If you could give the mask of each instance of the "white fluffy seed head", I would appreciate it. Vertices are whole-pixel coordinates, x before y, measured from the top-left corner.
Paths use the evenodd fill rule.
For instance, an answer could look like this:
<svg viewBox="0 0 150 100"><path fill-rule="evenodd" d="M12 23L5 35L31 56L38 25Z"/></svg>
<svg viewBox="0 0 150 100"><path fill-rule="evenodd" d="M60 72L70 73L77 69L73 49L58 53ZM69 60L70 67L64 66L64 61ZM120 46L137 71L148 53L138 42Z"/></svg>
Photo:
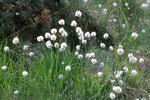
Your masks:
<svg viewBox="0 0 150 100"><path fill-rule="evenodd" d="M68 45L64 42L62 43L61 43L60 47L62 48L66 48L67 46Z"/></svg>
<svg viewBox="0 0 150 100"><path fill-rule="evenodd" d="M81 54L79 54L78 57L78 59L83 59L83 55Z"/></svg>
<svg viewBox="0 0 150 100"><path fill-rule="evenodd" d="M144 63L144 59L142 58L140 58L139 61L139 63L142 63L140 64Z"/></svg>
<svg viewBox="0 0 150 100"><path fill-rule="evenodd" d="M51 41L49 40L44 44L51 44Z"/></svg>
<svg viewBox="0 0 150 100"><path fill-rule="evenodd" d="M81 50L80 49L80 45L77 45L76 48L77 51Z"/></svg>
<svg viewBox="0 0 150 100"><path fill-rule="evenodd" d="M19 44L19 38L17 37L15 37L12 42L12 43L16 45L17 44Z"/></svg>
<svg viewBox="0 0 150 100"><path fill-rule="evenodd" d="M19 92L20 91L16 90L14 92L15 95L19 94Z"/></svg>
<svg viewBox="0 0 150 100"><path fill-rule="evenodd" d="M76 17L82 17L82 12L80 11L76 11L75 14Z"/></svg>
<svg viewBox="0 0 150 100"><path fill-rule="evenodd" d="M59 48L60 53L61 52L64 52L65 50L65 48Z"/></svg>
<svg viewBox="0 0 150 100"><path fill-rule="evenodd" d="M62 19L58 21L58 24L63 25L65 25L65 21L66 20Z"/></svg>
<svg viewBox="0 0 150 100"><path fill-rule="evenodd" d="M104 43L100 43L100 47L103 48L105 48L105 44Z"/></svg>
<svg viewBox="0 0 150 100"><path fill-rule="evenodd" d="M119 86L114 86L113 89L114 92L118 94L120 94L122 92L122 88Z"/></svg>
<svg viewBox="0 0 150 100"><path fill-rule="evenodd" d="M59 33L62 33L66 30L64 28L59 28Z"/></svg>
<svg viewBox="0 0 150 100"><path fill-rule="evenodd" d="M64 76L61 74L59 76L60 81L61 80L62 80Z"/></svg>
<svg viewBox="0 0 150 100"><path fill-rule="evenodd" d="M125 28L126 28L126 24L122 24L122 27Z"/></svg>
<svg viewBox="0 0 150 100"><path fill-rule="evenodd" d="M87 3L88 1L89 0L84 0L84 3Z"/></svg>
<svg viewBox="0 0 150 100"><path fill-rule="evenodd" d="M127 8L129 4L126 2L125 5Z"/></svg>
<svg viewBox="0 0 150 100"><path fill-rule="evenodd" d="M108 11L105 7L103 10L102 8L102 13L105 14L107 14L107 10Z"/></svg>
<svg viewBox="0 0 150 100"><path fill-rule="evenodd" d="M102 8L102 4L98 4L98 7L101 8Z"/></svg>
<svg viewBox="0 0 150 100"><path fill-rule="evenodd" d="M85 57L88 58L90 58L90 53L86 53Z"/></svg>
<svg viewBox="0 0 150 100"><path fill-rule="evenodd" d="M40 42L44 41L44 37L42 36L38 36L37 39L38 42Z"/></svg>
<svg viewBox="0 0 150 100"><path fill-rule="evenodd" d="M107 21L112 22L112 20L110 19Z"/></svg>
<svg viewBox="0 0 150 100"><path fill-rule="evenodd" d="M55 48L59 48L59 43L57 42L55 42L54 46Z"/></svg>
<svg viewBox="0 0 150 100"><path fill-rule="evenodd" d="M118 47L119 48L123 48L123 47L120 43Z"/></svg>
<svg viewBox="0 0 150 100"><path fill-rule="evenodd" d="M69 34L65 31L61 34L63 38L64 37L67 37L68 35Z"/></svg>
<svg viewBox="0 0 150 100"><path fill-rule="evenodd" d="M141 100L139 98L135 98L134 100Z"/></svg>
<svg viewBox="0 0 150 100"><path fill-rule="evenodd" d="M118 47L117 52L118 55L122 55L124 52L125 51L121 48L119 48Z"/></svg>
<svg viewBox="0 0 150 100"><path fill-rule="evenodd" d="M47 48L51 48L53 46L50 40L48 40L45 44Z"/></svg>
<svg viewBox="0 0 150 100"><path fill-rule="evenodd" d="M29 46L28 45L24 45L23 47L23 51L24 49L25 51L29 49Z"/></svg>
<svg viewBox="0 0 150 100"><path fill-rule="evenodd" d="M146 32L145 29L142 29L142 33L145 33Z"/></svg>
<svg viewBox="0 0 150 100"><path fill-rule="evenodd" d="M149 4L145 3L143 3L141 7L144 8L148 8L149 6Z"/></svg>
<svg viewBox="0 0 150 100"><path fill-rule="evenodd" d="M135 70L131 70L131 76L136 76L137 75L137 71Z"/></svg>
<svg viewBox="0 0 150 100"><path fill-rule="evenodd" d="M114 46L110 46L109 49L111 51L113 51L114 48L112 47Z"/></svg>
<svg viewBox="0 0 150 100"><path fill-rule="evenodd" d="M136 32L133 32L131 35L132 38L135 39L139 36L138 35Z"/></svg>
<svg viewBox="0 0 150 100"><path fill-rule="evenodd" d="M85 35L86 38L90 38L91 36L90 32L86 32Z"/></svg>
<svg viewBox="0 0 150 100"><path fill-rule="evenodd" d="M101 62L100 65L100 67L104 67L104 62Z"/></svg>
<svg viewBox="0 0 150 100"><path fill-rule="evenodd" d="M112 100L116 98L116 95L115 94L111 92L110 95L109 95Z"/></svg>
<svg viewBox="0 0 150 100"><path fill-rule="evenodd" d="M115 82L115 80L110 80L110 81L113 85Z"/></svg>
<svg viewBox="0 0 150 100"><path fill-rule="evenodd" d="M77 50L75 53L75 56L78 56L79 54L79 52Z"/></svg>
<svg viewBox="0 0 150 100"><path fill-rule="evenodd" d="M87 40L82 40L82 44L86 45L87 44Z"/></svg>
<svg viewBox="0 0 150 100"><path fill-rule="evenodd" d="M31 57L35 54L33 52L29 52L29 56Z"/></svg>
<svg viewBox="0 0 150 100"><path fill-rule="evenodd" d="M119 73L115 75L116 80L117 79L121 78L121 73L120 75Z"/></svg>
<svg viewBox="0 0 150 100"><path fill-rule="evenodd" d="M112 5L114 6L112 7L117 7L117 3L115 2L114 1Z"/></svg>
<svg viewBox="0 0 150 100"><path fill-rule="evenodd" d="M134 57L130 57L129 60L129 62L135 64L137 62L137 58L133 56Z"/></svg>
<svg viewBox="0 0 150 100"><path fill-rule="evenodd" d="M57 37L56 35L51 35L51 39L52 41L56 41Z"/></svg>
<svg viewBox="0 0 150 100"><path fill-rule="evenodd" d="M91 59L91 63L94 64L98 63L97 62L97 60L95 59Z"/></svg>
<svg viewBox="0 0 150 100"><path fill-rule="evenodd" d="M63 66L65 64L63 60L61 63Z"/></svg>
<svg viewBox="0 0 150 100"><path fill-rule="evenodd" d="M56 34L57 33L57 29L56 28L52 28L51 31L52 34Z"/></svg>
<svg viewBox="0 0 150 100"><path fill-rule="evenodd" d="M114 17L113 22L117 22L117 19L115 18Z"/></svg>
<svg viewBox="0 0 150 100"><path fill-rule="evenodd" d="M91 37L96 37L96 32L91 32Z"/></svg>
<svg viewBox="0 0 150 100"><path fill-rule="evenodd" d="M123 74L123 71L116 71L114 72L115 76L116 79L120 79L122 74Z"/></svg>
<svg viewBox="0 0 150 100"><path fill-rule="evenodd" d="M71 71L71 67L70 66L66 66L65 70L67 71Z"/></svg>
<svg viewBox="0 0 150 100"><path fill-rule="evenodd" d="M119 85L123 85L124 81L123 83L123 80L119 80L118 83L119 81Z"/></svg>
<svg viewBox="0 0 150 100"><path fill-rule="evenodd" d="M18 16L21 14L18 12L15 13L17 17Z"/></svg>
<svg viewBox="0 0 150 100"><path fill-rule="evenodd" d="M128 58L132 58L133 56L132 52L131 54L130 52L128 55Z"/></svg>
<svg viewBox="0 0 150 100"><path fill-rule="evenodd" d="M80 37L79 35L79 40L84 40L84 36L82 34Z"/></svg>
<svg viewBox="0 0 150 100"><path fill-rule="evenodd" d="M124 67L123 69L125 73L126 71L126 74L129 70L128 67Z"/></svg>
<svg viewBox="0 0 150 100"><path fill-rule="evenodd" d="M102 72L98 72L97 76L98 74L98 77L100 77L104 74Z"/></svg>
<svg viewBox="0 0 150 100"><path fill-rule="evenodd" d="M144 97L142 97L141 100L148 100Z"/></svg>
<svg viewBox="0 0 150 100"><path fill-rule="evenodd" d="M7 70L7 66L2 66L2 68L0 68L4 71Z"/></svg>
<svg viewBox="0 0 150 100"><path fill-rule="evenodd" d="M77 32L78 36L82 36L84 40L84 35L83 31L80 31L78 34Z"/></svg>
<svg viewBox="0 0 150 100"><path fill-rule="evenodd" d="M76 27L76 33L78 33L82 31L83 30L79 27Z"/></svg>
<svg viewBox="0 0 150 100"><path fill-rule="evenodd" d="M9 52L10 50L8 46L5 46L4 49L5 52Z"/></svg>
<svg viewBox="0 0 150 100"><path fill-rule="evenodd" d="M50 39L51 35L49 32L46 32L45 34L45 38L48 39Z"/></svg>
<svg viewBox="0 0 150 100"><path fill-rule="evenodd" d="M71 23L72 28L73 27L77 27L77 23L74 19Z"/></svg>
<svg viewBox="0 0 150 100"><path fill-rule="evenodd" d="M23 71L22 74L24 76L28 76L28 72L27 71Z"/></svg>
<svg viewBox="0 0 150 100"><path fill-rule="evenodd" d="M95 53L93 52L90 53L90 58L94 58L95 57Z"/></svg>

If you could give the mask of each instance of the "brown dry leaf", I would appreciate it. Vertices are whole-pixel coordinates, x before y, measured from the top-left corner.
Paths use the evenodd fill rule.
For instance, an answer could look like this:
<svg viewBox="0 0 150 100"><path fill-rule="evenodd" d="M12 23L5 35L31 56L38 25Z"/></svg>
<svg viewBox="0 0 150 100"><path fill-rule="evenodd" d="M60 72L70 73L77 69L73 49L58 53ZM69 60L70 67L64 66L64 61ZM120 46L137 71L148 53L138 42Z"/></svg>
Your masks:
<svg viewBox="0 0 150 100"><path fill-rule="evenodd" d="M39 15L34 18L35 22L38 23L42 22L47 23L52 22L52 19L50 15L48 14L50 14L50 10L44 9L40 10L40 11Z"/></svg>

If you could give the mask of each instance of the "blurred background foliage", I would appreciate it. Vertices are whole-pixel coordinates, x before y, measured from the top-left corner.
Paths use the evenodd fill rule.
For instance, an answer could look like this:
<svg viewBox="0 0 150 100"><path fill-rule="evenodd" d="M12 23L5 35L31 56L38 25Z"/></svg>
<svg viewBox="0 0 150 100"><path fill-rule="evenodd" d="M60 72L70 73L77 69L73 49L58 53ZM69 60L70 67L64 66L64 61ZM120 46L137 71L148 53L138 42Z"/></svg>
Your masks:
<svg viewBox="0 0 150 100"><path fill-rule="evenodd" d="M111 39L107 40L102 39L102 35L108 30L104 26L97 23L97 19L94 18L94 16L90 15L88 9L82 5L85 5L79 0L68 0L63 1L59 0L13 0L6 0L4 1L2 0L0 6L1 4L0 15L0 27L1 25L0 33L0 40L8 39L10 37L17 34L22 37L23 37L23 41L24 40L35 42L36 37L40 35L50 31L50 29L55 27L57 28L61 27L56 23L61 19L65 19L66 23L65 29L66 29L69 34L70 40L67 41L72 42L73 42L73 46L74 45L80 44L77 38L74 33L75 33L70 25L71 22L74 18L78 22L80 27L84 29L85 33L87 31L93 32L91 31L95 31L98 33L97 38L98 42L101 41L105 42L106 44L113 45L112 36ZM76 10L80 10L84 13L82 19L79 19L75 18L74 13ZM71 40L75 40L76 42L75 43Z"/></svg>
<svg viewBox="0 0 150 100"><path fill-rule="evenodd" d="M0 41L10 38L17 34L22 37L23 37L23 40L28 41L34 42L36 41L36 37L40 35L50 31L50 29L55 27L57 28L61 27L56 23L62 18L66 20L66 24L65 28L69 34L70 40L67 41L71 42L73 38L76 42L72 44L76 45L79 42L77 38L73 33L75 32L71 29L70 25L70 21L74 19L78 21L79 25L83 28L85 32L88 31L96 31L98 35L97 36L98 43L102 41L103 42L107 44L112 45L117 42L117 43L121 43L126 40L128 41L128 39L123 37L128 37L125 35L129 35L134 31L141 31L142 30L144 25L147 26L149 25L149 17L150 13L146 9L142 9L141 7L142 3L147 1L141 0L133 0L135 1L127 0L92 0L88 0L88 2L84 2L84 0L0 0ZM74 12L77 10L81 10L84 14L83 18L80 20L74 17ZM107 40L103 40L102 35L107 32L112 36L111 38ZM117 7L113 7L112 4L113 2L117 2ZM149 37L148 33L147 36L142 38L145 38ZM125 3L128 3L128 6L125 6ZM142 41L146 43L148 42L144 40ZM106 9L106 13L104 15L104 13ZM147 31L150 29L146 29Z"/></svg>

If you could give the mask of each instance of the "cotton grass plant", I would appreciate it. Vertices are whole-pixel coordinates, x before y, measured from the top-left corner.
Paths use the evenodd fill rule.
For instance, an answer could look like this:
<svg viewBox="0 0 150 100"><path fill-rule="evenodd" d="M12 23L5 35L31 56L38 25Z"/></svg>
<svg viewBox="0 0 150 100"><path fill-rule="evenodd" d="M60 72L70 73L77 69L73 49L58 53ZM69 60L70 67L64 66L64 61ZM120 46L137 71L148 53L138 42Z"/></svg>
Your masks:
<svg viewBox="0 0 150 100"><path fill-rule="evenodd" d="M43 35L39 35L36 39L37 39L37 44L28 45L20 42L19 36L12 38L12 44L4 43L1 44L0 53L0 64L1 68L0 73L0 99L5 100L13 99L26 100L57 100L61 99L64 100L69 99L94 100L98 99L103 100L135 100L139 99L144 100L144 99L149 100L150 90L149 78L144 78L144 69L145 55L140 54L138 48L142 43L140 42L142 37L139 30L130 29L129 22L124 22L127 27L126 31L122 28L120 32L126 32L130 34L126 35L121 35L116 44L116 45L107 47L107 44L101 42L97 45L92 44L95 37L99 34L93 31L84 30L76 20L72 19L69 25L73 28L71 29L79 40L79 44L72 50L67 39L69 34L65 28L66 23L64 19L60 18L57 22L60 26L56 28L54 27ZM73 15L79 19L82 19L84 14L78 9ZM111 3L115 10L120 5L120 1ZM109 39L109 34L105 33L102 38L105 40ZM102 9L103 13L105 13L107 9ZM128 6L126 2L124 6ZM83 2L88 3L88 0ZM92 71L94 67L96 70ZM116 22L115 18L113 22ZM98 68L102 68L99 70Z"/></svg>

